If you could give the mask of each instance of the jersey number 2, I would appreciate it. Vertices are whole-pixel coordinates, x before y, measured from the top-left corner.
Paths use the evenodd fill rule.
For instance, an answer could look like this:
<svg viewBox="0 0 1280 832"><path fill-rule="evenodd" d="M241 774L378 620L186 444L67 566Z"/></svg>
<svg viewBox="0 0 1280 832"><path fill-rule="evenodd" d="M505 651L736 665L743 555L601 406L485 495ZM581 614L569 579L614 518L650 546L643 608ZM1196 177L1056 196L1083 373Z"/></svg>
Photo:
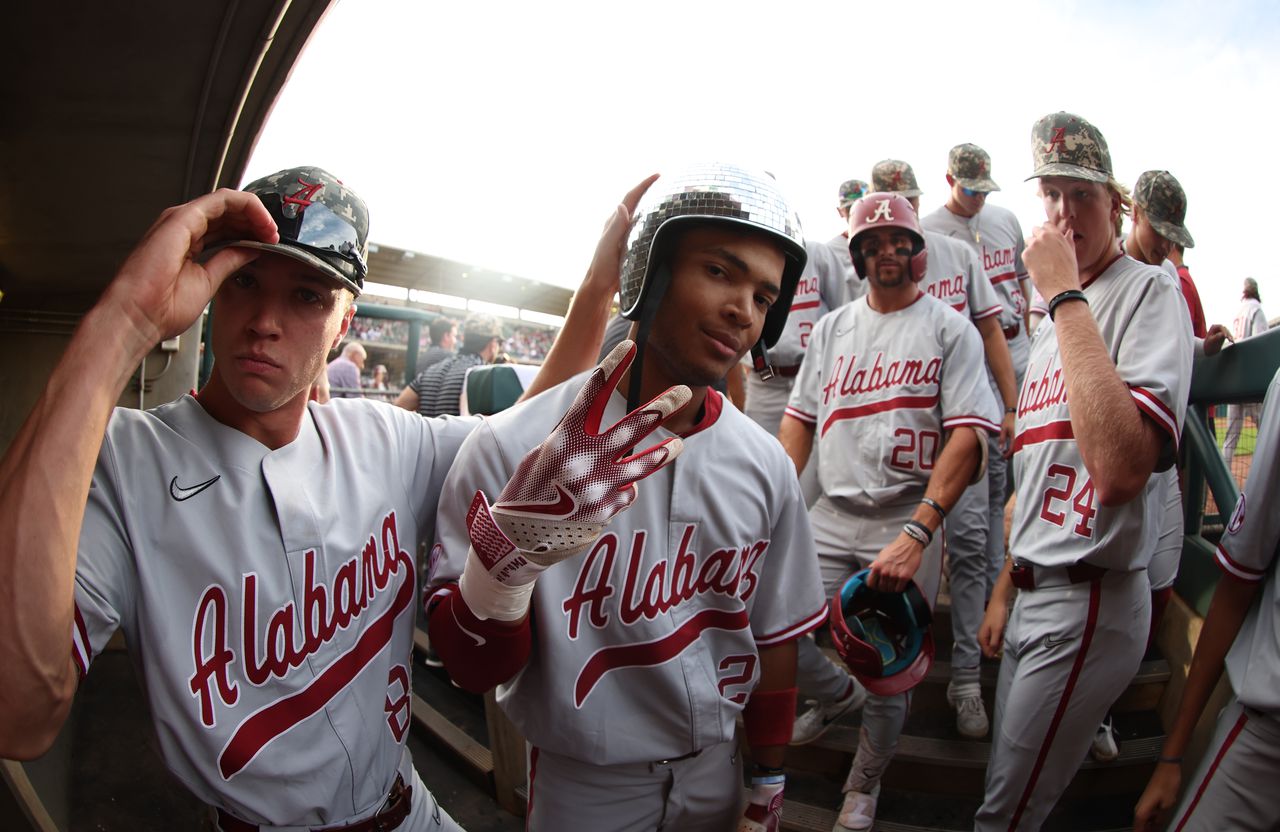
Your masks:
<svg viewBox="0 0 1280 832"><path fill-rule="evenodd" d="M1094 506L1095 491L1091 478L1087 477L1079 490L1075 490L1077 470L1070 466L1057 463L1048 466L1047 477L1056 483L1045 491L1040 514L1041 518L1060 527L1065 527L1068 521L1067 512L1068 506L1076 518L1072 532L1080 537L1091 538L1094 530L1093 523L1097 510ZM1061 511L1056 507L1059 503L1063 504Z"/></svg>
<svg viewBox="0 0 1280 832"><path fill-rule="evenodd" d="M748 654L739 654L725 657L718 665L718 669L723 672L735 667L741 667L740 672L725 674L718 683L718 690L721 696L725 696L727 688L732 685L747 685L752 679L757 659L756 655ZM744 690L726 698L736 703L744 703L748 696L748 692Z"/></svg>
<svg viewBox="0 0 1280 832"><path fill-rule="evenodd" d="M383 710L387 713L387 721L396 743L402 741L411 721L411 692L408 669L403 665L398 664L391 668L388 678L388 690Z"/></svg>

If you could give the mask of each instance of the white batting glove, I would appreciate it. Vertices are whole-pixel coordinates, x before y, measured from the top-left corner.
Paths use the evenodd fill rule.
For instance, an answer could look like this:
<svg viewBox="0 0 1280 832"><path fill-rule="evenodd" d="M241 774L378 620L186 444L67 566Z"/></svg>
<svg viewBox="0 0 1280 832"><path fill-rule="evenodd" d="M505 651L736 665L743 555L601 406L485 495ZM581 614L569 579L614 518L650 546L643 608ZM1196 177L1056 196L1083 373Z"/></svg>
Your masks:
<svg viewBox="0 0 1280 832"><path fill-rule="evenodd" d="M519 620L527 610L534 581L542 570L589 547L612 518L636 500L636 483L675 459L684 447L677 436L635 453L630 451L691 399L691 390L683 385L673 387L603 431L600 422L610 398L635 355L635 344L626 340L613 349L590 376L563 418L543 443L527 454L492 507L478 491L468 512L467 523L472 547L458 587L469 608L480 619Z"/></svg>
<svg viewBox="0 0 1280 832"><path fill-rule="evenodd" d="M752 786L747 807L737 827L737 832L777 832L781 827L781 816L785 776L780 773L766 776L753 776L751 780Z"/></svg>

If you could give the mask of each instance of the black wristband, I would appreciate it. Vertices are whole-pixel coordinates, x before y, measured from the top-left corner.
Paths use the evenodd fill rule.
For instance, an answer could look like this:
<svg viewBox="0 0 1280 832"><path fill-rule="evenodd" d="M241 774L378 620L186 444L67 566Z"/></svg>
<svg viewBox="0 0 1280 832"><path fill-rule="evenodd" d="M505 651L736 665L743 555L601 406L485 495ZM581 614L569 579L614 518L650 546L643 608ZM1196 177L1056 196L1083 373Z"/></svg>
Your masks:
<svg viewBox="0 0 1280 832"><path fill-rule="evenodd" d="M1061 303L1074 300L1082 301L1088 304L1087 296L1080 290L1067 290L1053 297L1048 303L1048 311L1050 319L1053 320L1055 315L1056 309Z"/></svg>
<svg viewBox="0 0 1280 832"><path fill-rule="evenodd" d="M940 519L945 519L947 514L946 510L936 501L926 496L921 499L921 503L931 508L938 513Z"/></svg>
<svg viewBox="0 0 1280 832"><path fill-rule="evenodd" d="M907 521L904 525L904 532L923 545L927 547L931 542L934 534L921 522L912 519Z"/></svg>
<svg viewBox="0 0 1280 832"><path fill-rule="evenodd" d="M1005 414L1016 414L1017 410L1016 406L1005 407Z"/></svg>

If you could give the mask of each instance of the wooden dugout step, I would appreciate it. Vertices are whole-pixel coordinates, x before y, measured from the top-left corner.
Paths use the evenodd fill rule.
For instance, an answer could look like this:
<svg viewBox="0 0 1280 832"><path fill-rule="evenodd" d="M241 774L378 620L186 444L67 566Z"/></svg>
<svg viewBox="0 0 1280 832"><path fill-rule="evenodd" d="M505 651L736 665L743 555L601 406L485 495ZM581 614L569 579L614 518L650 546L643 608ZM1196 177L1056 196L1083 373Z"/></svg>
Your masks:
<svg viewBox="0 0 1280 832"><path fill-rule="evenodd" d="M971 832L974 816L981 802L980 796L971 795L952 797L919 791L916 783L916 789L897 789L886 786L880 797L874 829L878 832ZM1118 832L1131 829L1132 811L1136 796L1123 795L1088 799L1063 799L1050 814L1042 828L1044 832ZM831 832L841 800L839 785L825 781L817 783L798 777L789 777L783 809L782 829L788 832Z"/></svg>

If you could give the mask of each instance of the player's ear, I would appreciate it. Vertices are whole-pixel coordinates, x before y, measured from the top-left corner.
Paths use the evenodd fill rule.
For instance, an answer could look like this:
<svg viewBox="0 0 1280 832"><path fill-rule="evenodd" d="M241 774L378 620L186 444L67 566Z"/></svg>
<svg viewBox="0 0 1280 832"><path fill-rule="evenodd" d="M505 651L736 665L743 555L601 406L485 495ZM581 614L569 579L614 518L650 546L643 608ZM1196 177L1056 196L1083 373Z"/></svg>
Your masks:
<svg viewBox="0 0 1280 832"><path fill-rule="evenodd" d="M347 298L346 303L347 308L343 314L339 329L329 348L330 352L334 351L342 341L349 329L352 320L357 309L353 296L344 291L343 295Z"/></svg>

